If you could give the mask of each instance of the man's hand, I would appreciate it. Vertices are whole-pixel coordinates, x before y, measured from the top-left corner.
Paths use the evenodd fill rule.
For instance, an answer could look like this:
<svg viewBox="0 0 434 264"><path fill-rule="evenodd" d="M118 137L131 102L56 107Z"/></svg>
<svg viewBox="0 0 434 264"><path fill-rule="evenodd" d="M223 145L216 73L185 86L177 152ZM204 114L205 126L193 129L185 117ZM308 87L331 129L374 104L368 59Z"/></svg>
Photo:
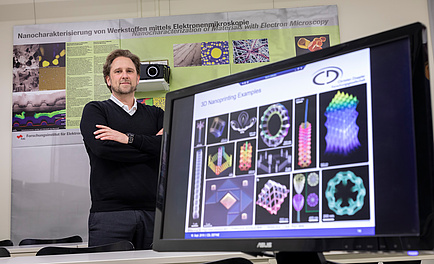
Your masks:
<svg viewBox="0 0 434 264"><path fill-rule="evenodd" d="M107 126L101 125L97 125L95 126L99 129L94 132L95 138L95 139L106 140L110 140L118 142L124 144L128 144L128 136L125 134L118 131L114 130Z"/></svg>
<svg viewBox="0 0 434 264"><path fill-rule="evenodd" d="M163 133L163 128L156 134L157 135L162 135Z"/></svg>

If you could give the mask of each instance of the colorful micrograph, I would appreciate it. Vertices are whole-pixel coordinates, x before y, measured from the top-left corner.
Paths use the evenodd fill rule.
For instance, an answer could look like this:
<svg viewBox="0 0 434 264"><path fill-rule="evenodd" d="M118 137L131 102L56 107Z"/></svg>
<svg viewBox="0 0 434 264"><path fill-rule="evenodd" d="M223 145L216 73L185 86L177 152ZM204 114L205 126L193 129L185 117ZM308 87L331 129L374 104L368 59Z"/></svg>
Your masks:
<svg viewBox="0 0 434 264"><path fill-rule="evenodd" d="M60 90L58 91L41 91L35 92L13 93L13 110L12 127L13 131L30 130L57 129L65 128L66 106L66 97L65 90Z"/></svg>
<svg viewBox="0 0 434 264"><path fill-rule="evenodd" d="M358 137L359 128L356 122L358 115L356 109L359 102L357 98L350 94L338 91L329 104L324 115L328 118L325 124L327 130L327 134L325 138L326 142L326 153L330 153L343 155L347 155L359 147L360 143Z"/></svg>
<svg viewBox="0 0 434 264"><path fill-rule="evenodd" d="M65 67L65 58L66 52L65 47L65 43L52 43L48 44L41 44L39 48L39 53L40 57L39 60L39 65L41 68L50 67Z"/></svg>
<svg viewBox="0 0 434 264"><path fill-rule="evenodd" d="M229 46L227 41L217 41L215 42L202 42L201 47L201 57L202 65L214 65L229 64Z"/></svg>
<svg viewBox="0 0 434 264"><path fill-rule="evenodd" d="M233 59L235 64L251 63L268 62L270 61L269 49L268 44L268 39L265 38L261 39L236 40L232 41L233 47L233 54L234 52Z"/></svg>
<svg viewBox="0 0 434 264"><path fill-rule="evenodd" d="M183 67L196 66L200 66L202 65L201 58L201 48L202 44L200 43L184 43L182 44L174 44L173 47L173 51L174 67Z"/></svg>
<svg viewBox="0 0 434 264"><path fill-rule="evenodd" d="M330 47L330 44L329 35L317 35L313 36L300 36L295 38L296 46L296 55L299 55L312 52L323 49L323 48Z"/></svg>

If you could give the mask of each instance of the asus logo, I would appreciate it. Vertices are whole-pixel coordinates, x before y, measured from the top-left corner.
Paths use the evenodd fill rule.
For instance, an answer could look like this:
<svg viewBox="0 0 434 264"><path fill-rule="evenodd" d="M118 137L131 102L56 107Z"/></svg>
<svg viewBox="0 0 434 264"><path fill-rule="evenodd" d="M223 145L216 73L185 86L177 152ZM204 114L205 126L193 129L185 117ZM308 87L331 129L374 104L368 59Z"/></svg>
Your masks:
<svg viewBox="0 0 434 264"><path fill-rule="evenodd" d="M272 242L258 242L257 247L258 248L272 248Z"/></svg>

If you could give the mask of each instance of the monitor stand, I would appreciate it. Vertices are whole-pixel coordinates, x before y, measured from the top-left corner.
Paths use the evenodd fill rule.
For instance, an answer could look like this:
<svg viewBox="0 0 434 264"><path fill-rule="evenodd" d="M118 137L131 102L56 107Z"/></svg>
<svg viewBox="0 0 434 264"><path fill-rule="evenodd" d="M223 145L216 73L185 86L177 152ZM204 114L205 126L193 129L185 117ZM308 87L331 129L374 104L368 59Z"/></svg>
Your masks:
<svg viewBox="0 0 434 264"><path fill-rule="evenodd" d="M320 264L331 264L335 262L330 262L326 260L322 252L279 252L277 253L276 254L276 260L278 264L289 263L299 263Z"/></svg>

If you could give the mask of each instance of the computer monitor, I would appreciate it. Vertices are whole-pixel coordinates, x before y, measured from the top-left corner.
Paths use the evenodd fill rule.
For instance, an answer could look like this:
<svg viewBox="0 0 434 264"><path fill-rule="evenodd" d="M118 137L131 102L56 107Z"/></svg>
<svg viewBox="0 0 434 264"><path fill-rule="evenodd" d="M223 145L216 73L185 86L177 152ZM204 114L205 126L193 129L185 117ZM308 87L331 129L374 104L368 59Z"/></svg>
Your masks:
<svg viewBox="0 0 434 264"><path fill-rule="evenodd" d="M160 177L158 190L154 247L155 251L206 251L277 252L278 260L295 257L300 253L304 257L331 250L365 250L372 251L433 249L432 225L433 209L433 136L425 28L420 22L388 31L182 89L167 93Z"/></svg>

